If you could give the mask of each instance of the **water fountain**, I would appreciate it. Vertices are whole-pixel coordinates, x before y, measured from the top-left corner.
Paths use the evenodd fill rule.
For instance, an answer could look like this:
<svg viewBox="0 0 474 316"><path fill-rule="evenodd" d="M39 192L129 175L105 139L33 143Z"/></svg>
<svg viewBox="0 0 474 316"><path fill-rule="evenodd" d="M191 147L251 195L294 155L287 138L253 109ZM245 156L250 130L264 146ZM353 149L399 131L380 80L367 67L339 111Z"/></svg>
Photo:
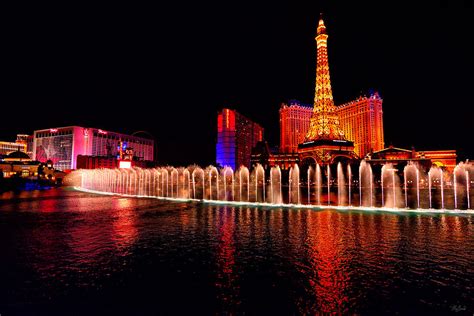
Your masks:
<svg viewBox="0 0 474 316"><path fill-rule="evenodd" d="M170 176L171 188L171 197L175 197L175 199L178 195L178 172L176 168L171 168L171 173L170 171L171 177Z"/></svg>
<svg viewBox="0 0 474 316"><path fill-rule="evenodd" d="M198 167L195 167L192 173L193 194L193 199L204 199L205 193L205 181L204 170ZM201 179L200 183L201 185L201 193L200 198L197 194L197 189L198 179Z"/></svg>
<svg viewBox="0 0 474 316"><path fill-rule="evenodd" d="M253 174L254 184L254 201L257 202L264 202L266 198L265 185L266 185L265 178L265 172L262 165L261 164L257 164L252 173ZM259 196L259 188L261 188L260 190L261 194Z"/></svg>
<svg viewBox="0 0 474 316"><path fill-rule="evenodd" d="M347 165L348 181L348 205L351 206L352 206L352 201L351 199L352 193L351 189L352 185L352 172L351 165L349 164Z"/></svg>
<svg viewBox="0 0 474 316"><path fill-rule="evenodd" d="M248 167L242 166L236 171L235 179L238 181L239 193L238 200L241 201L250 201L250 179Z"/></svg>
<svg viewBox="0 0 474 316"><path fill-rule="evenodd" d="M399 178L397 174L397 171L391 163L387 163L382 167L381 174L382 201L382 206L390 208L398 208L401 194L401 190L399 186Z"/></svg>
<svg viewBox="0 0 474 316"><path fill-rule="evenodd" d="M316 164L316 189L317 205L321 205L321 201L322 185L322 178L321 169L319 164Z"/></svg>
<svg viewBox="0 0 474 316"><path fill-rule="evenodd" d="M332 204L330 203L331 199L330 200L331 194L331 173L330 166L328 163L327 168L327 201L328 205Z"/></svg>
<svg viewBox="0 0 474 316"><path fill-rule="evenodd" d="M359 167L359 191L360 201L359 206L367 206L374 207L373 200L373 176L372 169L371 165L364 160L362 160ZM382 196L383 198L383 191ZM382 186L383 188L383 183ZM383 201L382 204L383 206Z"/></svg>
<svg viewBox="0 0 474 316"><path fill-rule="evenodd" d="M213 200L214 199L219 200L219 173L216 167L212 166L210 166L205 170L207 170L209 189L209 200ZM213 194L213 178L214 180L214 188L215 194Z"/></svg>
<svg viewBox="0 0 474 316"><path fill-rule="evenodd" d="M420 208L420 178L419 171L418 167L414 164L410 162L404 168L404 187L405 203L405 207L408 208L408 185L409 183L411 187L415 189L416 197L417 208Z"/></svg>
<svg viewBox="0 0 474 316"><path fill-rule="evenodd" d="M300 172L299 168L297 164L295 164L290 168L289 175L289 194L288 198L289 204L300 204ZM280 177L281 179L281 174Z"/></svg>
<svg viewBox="0 0 474 316"><path fill-rule="evenodd" d="M465 203L468 209L470 209L470 195L469 197L470 192L469 188L470 186L468 166L461 162L455 167L453 172L454 202L454 209L459 209L460 205Z"/></svg>
<svg viewBox="0 0 474 316"><path fill-rule="evenodd" d="M274 204L281 204L282 202L282 188L281 175L281 171L279 166L276 166L271 168L270 173L270 185L269 183L270 188L269 193L270 191L269 202L269 203Z"/></svg>
<svg viewBox="0 0 474 316"><path fill-rule="evenodd" d="M185 197L189 199L190 197L191 199L191 182L190 173L188 169L186 167L183 171L183 175L184 187L186 187L186 192Z"/></svg>
<svg viewBox="0 0 474 316"><path fill-rule="evenodd" d="M309 166L307 170L307 203L308 205L311 204L311 182L313 181L314 175L314 171L312 167L313 166Z"/></svg>
<svg viewBox="0 0 474 316"><path fill-rule="evenodd" d="M384 210L436 211L471 212L470 182L472 171L470 165L462 163L457 165L451 174L436 166L432 166L425 175L418 164L408 163L400 174L392 163L384 164L380 171L380 194L375 194L374 173L370 164L364 160L359 164L359 177L354 179L351 166L340 163L336 165L336 181L333 185L330 165L326 166L327 190L324 195L328 205L322 205L322 173L319 164L307 168L307 185L306 190L301 191L300 182L300 168L296 163L291 167L287 176L282 180L282 170L277 166L267 169L269 180L267 184L265 170L259 163L251 172L245 167L240 167L235 171L229 167L218 169L211 165L204 170L198 166L192 166L185 168L163 167L151 169L132 168L128 169L102 169L77 171L81 176L78 185L81 189L98 192L131 196L173 199L202 200L209 203L242 203L260 205L275 205L308 208L323 208L344 207L350 209L372 210L379 206ZM352 206L353 186L359 186L359 206ZM337 184L337 200L331 201L331 187ZM427 194L421 194L422 186L426 184L428 188ZM288 186L288 194L282 195L282 186ZM446 205L446 193L449 201Z"/></svg>
<svg viewBox="0 0 474 316"><path fill-rule="evenodd" d="M225 201L229 200L233 201L234 199L234 175L233 171L231 167L225 167L223 170L222 174L223 188L223 200ZM229 186L230 188L230 192L228 192L229 190Z"/></svg>
<svg viewBox="0 0 474 316"><path fill-rule="evenodd" d="M346 194L347 194L346 190L345 175L344 177L343 167L341 163L339 162L337 166L337 176L338 196L338 205L341 206L345 206L347 201L346 200Z"/></svg>

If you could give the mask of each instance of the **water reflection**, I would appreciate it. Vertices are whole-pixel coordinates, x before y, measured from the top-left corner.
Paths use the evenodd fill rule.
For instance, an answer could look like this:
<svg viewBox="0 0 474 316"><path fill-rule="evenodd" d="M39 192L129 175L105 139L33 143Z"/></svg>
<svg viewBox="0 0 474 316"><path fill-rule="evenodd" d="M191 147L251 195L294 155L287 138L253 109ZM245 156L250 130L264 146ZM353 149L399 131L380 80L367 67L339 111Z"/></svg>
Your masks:
<svg viewBox="0 0 474 316"><path fill-rule="evenodd" d="M339 311L343 312L348 302L348 298L345 294L349 279L348 272L342 259L350 259L341 255L344 248L344 239L341 232L343 228L340 226L341 216L339 213L326 211L327 212L310 213L306 221L305 229L307 249L307 259L310 265L309 278L308 280L311 288L314 292L315 299L312 306L301 306L304 308L301 312L306 313L317 309L323 313L329 313L333 311Z"/></svg>
<svg viewBox="0 0 474 316"><path fill-rule="evenodd" d="M218 239L218 243L216 251L217 269L216 282L215 284L218 298L222 305L222 310L234 309L238 307L239 303L238 301L239 293L238 275L236 270L234 254L235 256L234 232L236 216L236 209L224 207L217 215L215 225L217 229Z"/></svg>
<svg viewBox="0 0 474 316"><path fill-rule="evenodd" d="M60 190L47 192L0 196L0 245L4 255L0 263L0 310L15 311L15 307L34 302L49 312L48 305L82 304L81 298L86 297L89 305L121 306L120 302L126 301L132 314L151 310L171 314L181 313L232 314L249 312L257 314L348 314L389 313L413 314L426 313L449 313L452 305L465 306L467 311L474 311L472 284L474 251L473 216L465 216L348 212L215 206L187 203L170 203L153 200L98 196L77 192ZM182 304L187 300L194 304Z"/></svg>
<svg viewBox="0 0 474 316"><path fill-rule="evenodd" d="M115 219L113 223L113 229L112 238L118 251L123 255L128 254L128 251L133 245L136 241L138 237L138 230L136 226L136 219L137 215L133 208L134 204L130 199L124 198L120 198L113 201L113 209L119 210L116 214Z"/></svg>
<svg viewBox="0 0 474 316"><path fill-rule="evenodd" d="M246 289L247 275L254 275L260 264L270 266L271 280L260 279L259 282L269 282L264 286L281 301L276 304L282 309L303 314L320 313L327 314L336 312L344 314L365 311L368 306L377 305L382 311L399 310L398 299L404 297L406 311L423 311L425 307L447 309L446 301L453 297L448 284L443 279L458 279L463 273L462 265L472 273L468 258L473 259L472 246L464 258L452 263L459 266L455 269L445 270L444 263L447 257L455 255L457 249L467 249L462 243L472 231L472 218L442 215L437 217L419 215L401 216L394 214L371 214L324 211L318 212L303 210L272 210L241 208L215 208L209 207L207 211L210 217L215 216L219 243L217 254L217 286L222 294L218 296L226 311L244 311L248 305L259 305L256 301L261 300L266 304L265 293L257 298L250 297L253 291ZM462 297L454 300L472 301L457 283L454 290ZM390 301L379 307L377 300ZM463 280L464 287L470 282ZM290 290L284 287L290 285Z"/></svg>

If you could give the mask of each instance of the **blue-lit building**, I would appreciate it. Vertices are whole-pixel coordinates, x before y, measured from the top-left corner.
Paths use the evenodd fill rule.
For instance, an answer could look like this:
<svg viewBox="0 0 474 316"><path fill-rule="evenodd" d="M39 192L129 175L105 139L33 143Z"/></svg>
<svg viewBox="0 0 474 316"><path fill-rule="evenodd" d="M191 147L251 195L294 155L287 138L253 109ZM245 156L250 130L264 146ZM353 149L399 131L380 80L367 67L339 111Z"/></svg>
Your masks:
<svg viewBox="0 0 474 316"><path fill-rule="evenodd" d="M218 131L216 149L216 163L222 166L222 167L227 166L231 167L235 170L242 165L251 168L250 164L252 148L259 142L263 140L264 129L258 124L252 121L234 110L224 108L218 114L218 123L217 121Z"/></svg>

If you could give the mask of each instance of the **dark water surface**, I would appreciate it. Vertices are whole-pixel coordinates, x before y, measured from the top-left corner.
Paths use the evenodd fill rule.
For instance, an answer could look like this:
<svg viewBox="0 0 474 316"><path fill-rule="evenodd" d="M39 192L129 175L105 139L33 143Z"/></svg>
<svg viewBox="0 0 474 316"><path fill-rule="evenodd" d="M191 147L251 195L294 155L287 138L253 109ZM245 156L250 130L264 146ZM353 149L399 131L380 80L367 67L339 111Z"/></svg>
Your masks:
<svg viewBox="0 0 474 316"><path fill-rule="evenodd" d="M74 315L237 314L255 315L337 313L344 314L437 314L474 315L474 216L375 213L228 207L93 195L65 189L0 194L0 315Z"/></svg>

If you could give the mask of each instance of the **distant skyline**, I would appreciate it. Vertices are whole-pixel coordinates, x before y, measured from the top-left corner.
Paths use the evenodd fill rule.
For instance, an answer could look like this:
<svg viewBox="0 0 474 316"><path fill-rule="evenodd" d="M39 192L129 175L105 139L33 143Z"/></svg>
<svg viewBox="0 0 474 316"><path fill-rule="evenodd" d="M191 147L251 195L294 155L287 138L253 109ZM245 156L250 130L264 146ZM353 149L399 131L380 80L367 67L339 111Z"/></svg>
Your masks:
<svg viewBox="0 0 474 316"><path fill-rule="evenodd" d="M337 105L350 101L373 90L378 91L383 99L385 144L408 148L414 145L417 150L456 149L461 160L474 157L472 142L474 50L471 46L474 35L474 11L471 1L455 2L435 1L423 6L401 1L392 4L366 5L358 2L347 5L318 1L306 3L291 1L275 2L228 1L212 3L181 2L152 7L109 6L105 7L21 8L9 12L3 45L4 59L0 140L14 140L16 133L31 133L36 129L73 125L88 126L126 133L144 129L154 135L157 143L157 154L161 162L176 165L193 163L208 164L215 162L217 112L225 107L234 109L265 127L265 137L271 145L279 145L278 111L281 103L293 99L312 105L314 94L316 47L314 38L319 14L323 14L329 37L328 49L333 95Z"/></svg>

